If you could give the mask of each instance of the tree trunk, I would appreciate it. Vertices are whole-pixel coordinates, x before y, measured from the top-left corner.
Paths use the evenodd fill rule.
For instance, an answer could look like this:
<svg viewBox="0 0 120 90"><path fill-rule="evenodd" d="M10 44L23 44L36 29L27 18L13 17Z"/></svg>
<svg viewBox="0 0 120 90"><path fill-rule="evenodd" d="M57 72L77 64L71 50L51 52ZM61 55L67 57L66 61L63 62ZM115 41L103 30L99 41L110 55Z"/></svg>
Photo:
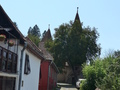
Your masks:
<svg viewBox="0 0 120 90"><path fill-rule="evenodd" d="M74 66L72 64L70 59L69 58L68 62L72 70L74 76L74 80L72 82L73 85L76 85L76 80L77 82L78 78L74 69Z"/></svg>

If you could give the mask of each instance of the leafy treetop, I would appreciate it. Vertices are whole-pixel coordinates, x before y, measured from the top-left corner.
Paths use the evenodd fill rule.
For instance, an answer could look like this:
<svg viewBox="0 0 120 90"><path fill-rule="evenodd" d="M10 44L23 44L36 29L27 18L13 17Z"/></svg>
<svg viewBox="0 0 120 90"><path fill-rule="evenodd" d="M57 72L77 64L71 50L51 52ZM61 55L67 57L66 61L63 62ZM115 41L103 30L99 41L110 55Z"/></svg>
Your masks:
<svg viewBox="0 0 120 90"><path fill-rule="evenodd" d="M59 26L60 27L55 29L54 40L50 42L48 42L47 41L46 46L48 49L52 54L54 58L55 63L56 63L59 68L63 68L65 66L65 62L67 62L73 67L77 65L81 65L83 63L87 61L85 60L90 60L99 55L100 53L100 47L97 43L97 38L98 40L99 35L96 30L96 28L91 29L90 27L85 28L87 27L82 28L82 26L80 25L82 25L79 21L75 21L73 24L72 20L69 24L63 24Z"/></svg>
<svg viewBox="0 0 120 90"><path fill-rule="evenodd" d="M38 47L39 45L40 40L40 36L41 36L39 27L36 25L32 28L31 26L28 30L28 36Z"/></svg>

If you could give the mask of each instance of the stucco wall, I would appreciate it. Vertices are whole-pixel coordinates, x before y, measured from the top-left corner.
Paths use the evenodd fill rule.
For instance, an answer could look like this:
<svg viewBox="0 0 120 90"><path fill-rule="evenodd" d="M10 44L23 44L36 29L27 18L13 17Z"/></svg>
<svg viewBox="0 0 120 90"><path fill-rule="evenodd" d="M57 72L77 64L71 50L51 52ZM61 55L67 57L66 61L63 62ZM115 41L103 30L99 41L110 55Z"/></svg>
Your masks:
<svg viewBox="0 0 120 90"><path fill-rule="evenodd" d="M26 49L25 50L23 54L23 62L22 73L22 77L23 87L22 85L21 90L38 90L39 78L40 66L41 60L34 55L30 53L32 52L28 52L30 51ZM18 46L18 50L17 51L17 47L13 47L15 46L9 48L9 50L13 52L16 52L18 56L17 63L17 73L15 74L2 73L1 71L0 75L2 76L11 77L15 77L16 79L15 90L18 90L19 78L20 71L19 73L20 67L20 63L21 55L21 51L23 48L23 46ZM29 58L30 62L31 73L27 75L25 74L24 73L25 58L26 53L28 56L29 54ZM7 49L8 47L8 45L6 44L3 43L5 42L0 42L0 46L1 46Z"/></svg>
<svg viewBox="0 0 120 90"><path fill-rule="evenodd" d="M67 78L68 79L70 74L71 74L72 71L70 67L65 67L65 69L63 69L63 72L58 74L57 78L58 82L67 82Z"/></svg>
<svg viewBox="0 0 120 90"><path fill-rule="evenodd" d="M21 90L38 90L39 79L39 75L40 67L41 60L34 55L30 53L32 52L29 52L29 51L25 49L23 56L23 60L22 75L22 79L23 87L22 85ZM29 54L29 59L30 63L31 73L27 75L25 74L24 73L25 58L26 53L28 56ZM21 51L23 47L21 46L19 46L18 53L19 51L18 56L18 72L19 70L20 63ZM18 88L18 83L16 83L16 87ZM17 81L19 81L18 79Z"/></svg>

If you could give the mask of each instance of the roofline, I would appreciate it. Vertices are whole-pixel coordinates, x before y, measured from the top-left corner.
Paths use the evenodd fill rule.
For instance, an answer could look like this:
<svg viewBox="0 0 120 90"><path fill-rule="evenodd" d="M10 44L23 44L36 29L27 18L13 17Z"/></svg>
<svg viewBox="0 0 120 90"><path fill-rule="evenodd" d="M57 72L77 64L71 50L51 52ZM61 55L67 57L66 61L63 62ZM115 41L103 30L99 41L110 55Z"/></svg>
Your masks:
<svg viewBox="0 0 120 90"><path fill-rule="evenodd" d="M27 41L26 39L20 31L14 24L7 14L4 10L0 4L0 7L3 13L13 27L18 33L19 34L21 38L24 42ZM27 50L28 48L31 52L32 53L42 60L46 59L40 54L40 52L38 52L29 44L28 43ZM32 43L34 42L30 42L35 46L35 48L39 50L37 51L40 51L40 49L39 49ZM22 43L21 45L23 45Z"/></svg>
<svg viewBox="0 0 120 90"><path fill-rule="evenodd" d="M32 46L28 44L27 49L29 51L39 58L41 59L41 61L45 60L44 56L42 55L38 52L32 47L30 47Z"/></svg>
<svg viewBox="0 0 120 90"><path fill-rule="evenodd" d="M18 28L14 25L12 21L9 17L5 11L0 4L0 7L2 10L5 16L10 22L15 30L19 33L22 39L25 40L24 36L23 35Z"/></svg>
<svg viewBox="0 0 120 90"><path fill-rule="evenodd" d="M54 67L55 66L57 73L59 73L59 71L55 63L53 62Z"/></svg>
<svg viewBox="0 0 120 90"><path fill-rule="evenodd" d="M43 54L41 51L32 41L30 38L26 37L26 42L28 38L28 41L30 41L30 43L28 43L28 49L32 52L39 58L40 58L42 61L45 60L45 57L43 56ZM35 46L33 47L33 46ZM35 48L34 48L35 47ZM32 49L32 50L31 50ZM37 49L37 50L36 50Z"/></svg>

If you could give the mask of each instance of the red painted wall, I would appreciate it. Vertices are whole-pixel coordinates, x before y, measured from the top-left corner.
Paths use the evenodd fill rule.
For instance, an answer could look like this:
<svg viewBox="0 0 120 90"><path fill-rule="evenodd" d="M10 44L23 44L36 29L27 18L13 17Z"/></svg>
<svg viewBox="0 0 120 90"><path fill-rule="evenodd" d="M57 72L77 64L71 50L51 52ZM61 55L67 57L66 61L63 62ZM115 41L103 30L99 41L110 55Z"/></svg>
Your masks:
<svg viewBox="0 0 120 90"><path fill-rule="evenodd" d="M41 63L41 79L39 81L39 90L47 90L47 86L48 78L48 72L49 62L45 62L47 61Z"/></svg>
<svg viewBox="0 0 120 90"><path fill-rule="evenodd" d="M39 90L47 90L48 76L48 72L50 61L43 61L41 64L41 79L39 81ZM56 78L54 77L57 77L57 74L52 65L51 64L50 70L49 83L49 90L52 90L56 85Z"/></svg>

